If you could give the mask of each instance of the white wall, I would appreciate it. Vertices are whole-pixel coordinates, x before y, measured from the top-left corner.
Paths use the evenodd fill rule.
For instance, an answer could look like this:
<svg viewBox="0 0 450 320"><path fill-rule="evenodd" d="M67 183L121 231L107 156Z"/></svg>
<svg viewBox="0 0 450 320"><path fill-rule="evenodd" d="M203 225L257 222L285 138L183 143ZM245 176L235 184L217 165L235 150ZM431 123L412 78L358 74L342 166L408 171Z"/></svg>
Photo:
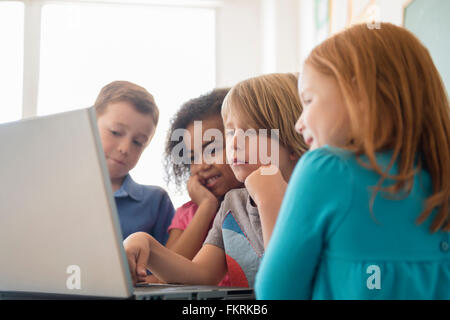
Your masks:
<svg viewBox="0 0 450 320"><path fill-rule="evenodd" d="M313 1L309 0L299 0L299 6L297 11L298 19L298 23L299 33L298 37L299 61L301 65L316 44L316 40L314 14L314 5Z"/></svg>
<svg viewBox="0 0 450 320"><path fill-rule="evenodd" d="M261 0L225 0L223 6L217 8L216 25L216 36L217 46L216 59L217 63L216 76L218 87L231 86L237 82L260 73L262 60L261 47L261 27L262 29L260 10L261 12Z"/></svg>
<svg viewBox="0 0 450 320"><path fill-rule="evenodd" d="M390 22L397 25L403 25L403 17L404 5L409 2L405 0L377 0L377 4L379 5L380 19L383 22Z"/></svg>
<svg viewBox="0 0 450 320"><path fill-rule="evenodd" d="M224 0L222 6L217 7L217 23L216 27L217 43L217 73L217 87L231 86L238 82L257 75L274 72L298 72L300 65L300 53L299 0Z"/></svg>
<svg viewBox="0 0 450 320"><path fill-rule="evenodd" d="M320 43L321 39L316 35L314 16L315 15L314 0L298 0L299 4L298 13L298 21L299 38L298 42L299 50L299 57L301 64L314 46ZM411 1L406 0L375 0L375 5L378 7L376 20L383 22L390 22L401 26L403 22L403 16L404 6ZM347 17L350 0L334 0L332 3L332 16L330 20L332 34L343 30L350 17ZM358 16L361 12L358 10L363 10L371 2L368 0L353 0L353 10L356 11L355 15Z"/></svg>
<svg viewBox="0 0 450 320"><path fill-rule="evenodd" d="M196 4L204 2L208 6L216 7L216 83L217 87L231 86L238 82L257 75L274 72L298 72L303 58L312 46L310 37L313 33L312 0L205 0L201 1L197 0ZM31 116L36 114L37 87L32 84L37 84L36 77L40 76L37 68L40 53L36 53L24 61L29 64L27 71L34 66L36 70L25 75L24 88L24 116ZM31 14L39 11L32 6L28 6L27 21L33 18ZM28 54L38 52L40 47L25 49ZM145 2L159 2L154 0L135 0ZM39 30L35 28L34 32L28 34L36 35ZM306 8L301 4L306 2ZM32 27L36 26L35 22Z"/></svg>
<svg viewBox="0 0 450 320"><path fill-rule="evenodd" d="M218 87L231 86L238 82L251 77L270 72L298 72L303 61L311 50L317 43L314 18L314 0L196 0L190 5L216 7L216 35L217 39L216 52L216 83ZM24 105L23 112L24 116L36 115L36 98L37 94L36 79L39 74L37 67L39 58L39 47L26 47L25 53L29 56L25 60L27 72L24 79ZM401 25L403 5L407 0L377 0L380 10L380 21L388 21ZM31 28L27 35L38 39L35 34L40 32L35 26L40 23L30 23L39 11L38 7L28 6L26 13L26 22ZM346 4L348 0L334 0L334 8L339 11L338 16L331 22L339 24L346 19ZM136 0L132 2L174 4L182 1L172 0ZM28 45L36 43L28 40ZM101 1L117 1L115 0L97 0Z"/></svg>
<svg viewBox="0 0 450 320"><path fill-rule="evenodd" d="M299 36L300 32L300 10L299 12L300 5L298 0L270 0L276 3L275 11L276 41L276 58L276 72L295 72L299 71L300 65L300 58L299 54L300 50Z"/></svg>

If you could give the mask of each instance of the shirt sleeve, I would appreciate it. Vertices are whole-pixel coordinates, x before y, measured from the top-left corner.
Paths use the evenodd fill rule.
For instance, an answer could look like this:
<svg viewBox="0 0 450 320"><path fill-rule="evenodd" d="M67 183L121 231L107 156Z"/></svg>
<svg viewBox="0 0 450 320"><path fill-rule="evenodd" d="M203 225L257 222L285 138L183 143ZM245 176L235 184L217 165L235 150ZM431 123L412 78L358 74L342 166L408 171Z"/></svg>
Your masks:
<svg viewBox="0 0 450 320"><path fill-rule="evenodd" d="M300 160L291 177L270 242L264 256L257 274L255 286L256 298L261 299L311 299L316 271L326 240L346 214L350 206L352 193L351 189L352 179L346 161L339 156L325 148L320 148L305 154Z"/></svg>
<svg viewBox="0 0 450 320"><path fill-rule="evenodd" d="M217 213L214 219L213 225L209 231L207 236L204 242L204 244L210 244L225 250L224 246L222 230L223 219L224 217L225 204L226 200L222 201L222 202L218 212Z"/></svg>
<svg viewBox="0 0 450 320"><path fill-rule="evenodd" d="M175 210L169 196L165 190L161 190L162 193L160 203L158 209L158 219L153 228L152 233L153 237L159 242L164 245L165 245L168 239L168 234L167 230L173 218Z"/></svg>
<svg viewBox="0 0 450 320"><path fill-rule="evenodd" d="M169 227L168 226L168 231L175 229L185 230L189 224L193 217L196 210L192 205L188 206L184 205L177 209Z"/></svg>

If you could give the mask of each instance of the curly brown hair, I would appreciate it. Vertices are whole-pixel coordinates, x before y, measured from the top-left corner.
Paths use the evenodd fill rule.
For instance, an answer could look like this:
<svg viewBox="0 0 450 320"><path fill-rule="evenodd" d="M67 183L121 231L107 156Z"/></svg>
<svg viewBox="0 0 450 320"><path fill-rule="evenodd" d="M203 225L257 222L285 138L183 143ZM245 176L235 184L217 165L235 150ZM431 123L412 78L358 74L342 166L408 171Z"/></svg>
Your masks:
<svg viewBox="0 0 450 320"><path fill-rule="evenodd" d="M182 136L177 140L173 140L172 137L173 132L178 129L186 129L189 125L195 121L200 121L214 116L221 117L221 111L223 100L231 88L217 88L203 95L185 102L171 120L171 124L166 139L164 165L166 172L165 180L168 185L172 181L179 191L185 184L190 174L190 165L186 162L180 163L174 160L172 152L175 146L182 142ZM217 128L223 131L223 126L222 128ZM182 157L187 155L177 155Z"/></svg>

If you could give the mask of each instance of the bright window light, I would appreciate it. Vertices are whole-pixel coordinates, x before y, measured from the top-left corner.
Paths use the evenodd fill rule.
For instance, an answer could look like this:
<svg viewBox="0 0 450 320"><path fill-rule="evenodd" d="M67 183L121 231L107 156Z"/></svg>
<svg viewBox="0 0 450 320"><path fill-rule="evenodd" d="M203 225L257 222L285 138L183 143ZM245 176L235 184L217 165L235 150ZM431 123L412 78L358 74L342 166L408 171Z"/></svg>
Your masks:
<svg viewBox="0 0 450 320"><path fill-rule="evenodd" d="M23 3L10 1L2 1L0 4L0 42L1 46L0 53L0 123L18 120L22 117L22 95L23 85L22 81L23 71L23 57L24 7Z"/></svg>
<svg viewBox="0 0 450 320"><path fill-rule="evenodd" d="M162 7L143 5L125 5L73 3L57 4L50 3L44 6L42 12L39 95L38 100L38 114L42 115L92 106L101 88L114 80L127 80L143 86L153 95L160 110L160 119L155 136L131 174L136 181L143 184L159 185L167 189L163 179L162 159L165 140L170 118L185 101L198 96L214 88L215 84L215 9L205 8L192 8ZM172 192L171 197L176 207L188 198L184 196L178 197Z"/></svg>

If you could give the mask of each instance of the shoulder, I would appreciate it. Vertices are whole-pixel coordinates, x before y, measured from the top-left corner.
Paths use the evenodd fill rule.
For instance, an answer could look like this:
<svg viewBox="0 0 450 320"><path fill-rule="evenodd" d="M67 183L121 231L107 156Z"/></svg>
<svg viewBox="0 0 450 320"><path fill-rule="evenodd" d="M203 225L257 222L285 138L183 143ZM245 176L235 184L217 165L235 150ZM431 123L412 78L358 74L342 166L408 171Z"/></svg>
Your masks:
<svg viewBox="0 0 450 320"><path fill-rule="evenodd" d="M237 212L246 211L247 203L249 198L249 194L246 188L241 188L239 189L232 189L226 193L218 211L217 216L225 217L229 211Z"/></svg>
<svg viewBox="0 0 450 320"><path fill-rule="evenodd" d="M229 198L244 197L248 196L248 192L246 188L238 188L236 189L232 189L226 193L225 198Z"/></svg>
<svg viewBox="0 0 450 320"><path fill-rule="evenodd" d="M246 188L242 188L240 189L234 189L228 192L225 197L224 201L223 201L219 210L219 215L225 218L231 213L233 217L239 221L246 221L255 219L259 221L259 212L257 207L253 205L250 199L250 196Z"/></svg>
<svg viewBox="0 0 450 320"><path fill-rule="evenodd" d="M346 179L350 178L350 169L353 165L355 157L353 152L343 149L326 146L308 152L303 155L297 165L292 176L294 177L294 181L300 174L302 177L302 181L310 179L313 181L317 181L317 179L341 179L344 175Z"/></svg>
<svg viewBox="0 0 450 320"><path fill-rule="evenodd" d="M160 198L164 198L169 197L167 191L163 188L159 186L153 185L139 185L140 188L145 195L148 196Z"/></svg>
<svg viewBox="0 0 450 320"><path fill-rule="evenodd" d="M135 193L137 195L137 198L152 206L162 206L173 212L175 211L170 197L165 189L159 186L151 185L139 185L139 191Z"/></svg>
<svg viewBox="0 0 450 320"><path fill-rule="evenodd" d="M189 209L194 207L198 207L196 203L195 203L191 200L185 203L181 206L177 209L179 210L180 209Z"/></svg>
<svg viewBox="0 0 450 320"><path fill-rule="evenodd" d="M174 215L171 225L168 229L176 229L185 230L192 219L193 218L198 207L193 201L189 201L178 208L177 209Z"/></svg>
<svg viewBox="0 0 450 320"><path fill-rule="evenodd" d="M168 194L166 190L159 186L153 185L146 185L135 182L131 176L127 175L123 184L123 189L133 198L137 200L144 200L148 198L154 199L163 198L169 198Z"/></svg>
<svg viewBox="0 0 450 320"><path fill-rule="evenodd" d="M334 165L338 164L340 162L347 162L355 157L354 153L348 150L327 146L326 146L310 151L306 152L301 158L299 163L310 166L314 167L318 167Z"/></svg>
<svg viewBox="0 0 450 320"><path fill-rule="evenodd" d="M298 164L293 173L289 182L288 189L286 193L286 197L293 201L293 205L300 205L305 206L319 210L318 207L331 205L334 206L338 204L344 212L350 206L353 195L355 182L353 169L352 168L355 156L354 153L347 150L325 146L311 151L304 154ZM327 201L323 201L325 196Z"/></svg>
<svg viewBox="0 0 450 320"><path fill-rule="evenodd" d="M197 210L198 208L197 204L192 201L189 201L182 205L183 206L178 207L175 214L178 215L189 215L193 216Z"/></svg>
<svg viewBox="0 0 450 320"><path fill-rule="evenodd" d="M246 188L241 188L237 189L233 189L227 192L221 205L225 204L236 203L236 202L241 203L246 203L249 196L249 194Z"/></svg>
<svg viewBox="0 0 450 320"><path fill-rule="evenodd" d="M326 226L328 236L347 215L352 205L354 196L354 179L348 163L355 155L350 151L326 146L310 151L303 155L291 177L280 212L279 219L284 226L295 227L307 234L311 232L323 232Z"/></svg>

